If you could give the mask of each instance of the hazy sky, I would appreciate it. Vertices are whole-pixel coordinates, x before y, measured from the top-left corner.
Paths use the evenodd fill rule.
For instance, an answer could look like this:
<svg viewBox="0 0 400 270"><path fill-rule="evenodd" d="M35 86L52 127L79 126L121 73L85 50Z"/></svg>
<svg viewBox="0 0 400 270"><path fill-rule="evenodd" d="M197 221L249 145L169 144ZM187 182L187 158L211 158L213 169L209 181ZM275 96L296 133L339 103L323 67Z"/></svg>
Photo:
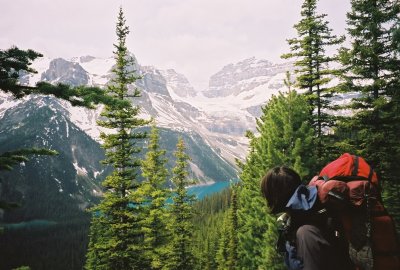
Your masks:
<svg viewBox="0 0 400 270"><path fill-rule="evenodd" d="M57 57L70 58L75 56L90 55L101 57L108 57L112 55L113 48L112 44L116 42L115 27L118 10L122 5L131 32L128 38L128 47L136 56L140 65L152 65L162 69L172 68L186 75L191 83L199 90L207 86L209 77L221 69L224 65L254 56L260 59L266 59L276 62L281 61L279 56L289 50L285 39L296 36L293 26L300 19L301 0L125 0L0 0L1 13L0 20L0 48L5 49L13 45L25 49L30 48L38 51L49 57ZM350 7L349 0L319 0L319 11L328 14L327 18L334 33L341 34L345 33L345 15Z"/></svg>

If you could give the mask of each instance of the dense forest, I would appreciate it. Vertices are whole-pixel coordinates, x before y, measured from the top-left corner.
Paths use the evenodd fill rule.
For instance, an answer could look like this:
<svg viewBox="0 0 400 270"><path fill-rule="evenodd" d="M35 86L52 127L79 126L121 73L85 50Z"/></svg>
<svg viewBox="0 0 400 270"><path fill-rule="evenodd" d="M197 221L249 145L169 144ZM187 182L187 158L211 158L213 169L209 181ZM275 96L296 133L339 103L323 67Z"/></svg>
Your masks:
<svg viewBox="0 0 400 270"><path fill-rule="evenodd" d="M284 164L298 171L305 184L328 162L337 158L341 153L348 152L364 157L375 169L382 184L384 204L400 226L400 171L397 164L400 159L400 143L398 139L400 132L400 2L390 0L351 0L351 9L347 14L347 36L335 36L326 19L327 15L317 13L318 0L304 0L301 9L301 20L293 26L298 36L288 39L290 51L281 58L294 60L295 74L287 74L285 81L287 92L275 94L262 109L262 116L257 119L257 131L245 133L250 143L246 160L237 160L240 181L231 183L230 188L199 201L189 194L186 187L196 182L189 178L187 167L191 157L187 156L184 139L179 138L174 155L176 160L171 172L166 169L166 151L160 147L158 124L140 118L135 99L140 96L140 90L129 86L141 79L129 67L134 64L126 45L126 38L129 33L122 8L119 12L116 27L117 40L114 53L116 64L112 71L114 75L105 89L93 87L77 87L39 83L34 87L20 85L18 79L21 72L35 72L29 66L40 54L31 50L24 51L15 47L0 51L0 89L19 98L35 93L54 96L69 101L72 105L92 108L97 104L105 104L99 126L116 130L112 134L101 133L102 146L105 150L104 165L113 169L103 182L104 197L80 220L72 219L61 227L45 224L22 231L9 229L2 232L2 243L15 243L16 249L0 249L1 253L11 257L19 256L24 263L20 269L144 269L182 270L193 269L284 269L283 259L275 249L277 238L277 225L274 216L270 215L260 191L259 180L269 168ZM9 170L32 155L55 155L54 151L46 149L26 148L0 154L0 170ZM35 253L43 250L51 257L56 253L59 260L42 265L34 261ZM18 247L19 240L30 236L31 254L12 254ZM350 94L355 97L349 103L338 105L335 99ZM0 208L8 210L19 206L0 199ZM147 152L139 158L140 146L148 138ZM143 132L140 127L152 125L151 132ZM5 263L0 268L7 269L18 266ZM166 181L174 183L174 189L167 188Z"/></svg>

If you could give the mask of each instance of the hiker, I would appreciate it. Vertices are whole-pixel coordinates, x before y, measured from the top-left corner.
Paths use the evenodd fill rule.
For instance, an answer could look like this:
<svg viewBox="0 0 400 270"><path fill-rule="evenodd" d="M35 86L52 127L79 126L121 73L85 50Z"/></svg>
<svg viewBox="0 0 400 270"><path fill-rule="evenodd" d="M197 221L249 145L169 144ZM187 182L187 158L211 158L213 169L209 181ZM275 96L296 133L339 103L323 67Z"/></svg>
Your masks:
<svg viewBox="0 0 400 270"><path fill-rule="evenodd" d="M337 224L333 224L333 219L327 215L326 210L321 204L319 200L316 186L306 186L302 184L300 177L293 169L283 167L276 167L268 171L261 181L261 191L266 200L271 213L274 214L285 213L277 220L283 223L283 225L278 242L278 250L284 251L285 264L289 269L296 270L301 269L306 270L351 269L355 269L350 260L347 252L348 248L342 232Z"/></svg>

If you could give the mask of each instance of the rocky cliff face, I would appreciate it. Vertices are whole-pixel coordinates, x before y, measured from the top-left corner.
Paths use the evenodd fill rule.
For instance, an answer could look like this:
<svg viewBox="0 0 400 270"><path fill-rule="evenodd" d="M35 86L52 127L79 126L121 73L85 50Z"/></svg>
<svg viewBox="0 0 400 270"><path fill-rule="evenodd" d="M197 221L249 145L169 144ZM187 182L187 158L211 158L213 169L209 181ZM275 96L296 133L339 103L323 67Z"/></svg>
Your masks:
<svg viewBox="0 0 400 270"><path fill-rule="evenodd" d="M162 75L165 79L166 83L170 90L172 90L172 95L176 94L175 95L182 98L194 97L196 96L196 92L195 90L190 84L186 77L182 74L178 73L174 70L173 69L169 69L164 71L160 71Z"/></svg>
<svg viewBox="0 0 400 270"><path fill-rule="evenodd" d="M82 85L88 85L89 81L89 76L87 72L77 63L70 62L65 60L61 58L58 58L51 61L50 64L49 69L42 73L40 80L55 83L63 83L75 86Z"/></svg>
<svg viewBox="0 0 400 270"><path fill-rule="evenodd" d="M253 57L234 64L229 64L222 68L223 69L210 77L209 84L209 89L203 93L205 96L213 98L218 97L226 97L230 95L236 96L243 92L250 91L257 87L268 83L272 78L278 74L283 73L292 69L289 64L279 64L281 65L274 64L266 60L258 60ZM269 86L277 89L282 88L282 84L271 85Z"/></svg>

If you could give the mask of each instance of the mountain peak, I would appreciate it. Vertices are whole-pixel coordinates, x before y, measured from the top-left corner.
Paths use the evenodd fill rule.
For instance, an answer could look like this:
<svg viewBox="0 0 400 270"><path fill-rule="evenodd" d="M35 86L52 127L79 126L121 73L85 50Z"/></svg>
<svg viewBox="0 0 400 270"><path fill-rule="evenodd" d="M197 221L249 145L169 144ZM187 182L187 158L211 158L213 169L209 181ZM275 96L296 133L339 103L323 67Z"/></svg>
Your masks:
<svg viewBox="0 0 400 270"><path fill-rule="evenodd" d="M161 71L161 73L164 77L166 80L168 89L170 90L170 94L172 95L176 95L179 97L194 97L196 94L196 92L186 77L182 74L177 72L173 69L168 69L164 71Z"/></svg>
<svg viewBox="0 0 400 270"><path fill-rule="evenodd" d="M62 58L57 58L50 61L49 69L44 72L41 76L41 80L54 83L63 83L75 86L82 85L87 85L89 82L89 77L88 73L82 66L77 63L68 61Z"/></svg>
<svg viewBox="0 0 400 270"><path fill-rule="evenodd" d="M83 55L85 56L75 57L71 58L71 60L72 62L85 63L92 61L92 60L96 59L96 57L89 55Z"/></svg>
<svg viewBox="0 0 400 270"><path fill-rule="evenodd" d="M251 90L260 85L264 84L279 72L282 72L281 68L277 65L267 60L259 59L252 57L235 63L224 66L220 71L210 77L208 91L204 92L204 95L208 97L225 97L231 95L236 96L243 92ZM289 69L286 65L285 69Z"/></svg>

